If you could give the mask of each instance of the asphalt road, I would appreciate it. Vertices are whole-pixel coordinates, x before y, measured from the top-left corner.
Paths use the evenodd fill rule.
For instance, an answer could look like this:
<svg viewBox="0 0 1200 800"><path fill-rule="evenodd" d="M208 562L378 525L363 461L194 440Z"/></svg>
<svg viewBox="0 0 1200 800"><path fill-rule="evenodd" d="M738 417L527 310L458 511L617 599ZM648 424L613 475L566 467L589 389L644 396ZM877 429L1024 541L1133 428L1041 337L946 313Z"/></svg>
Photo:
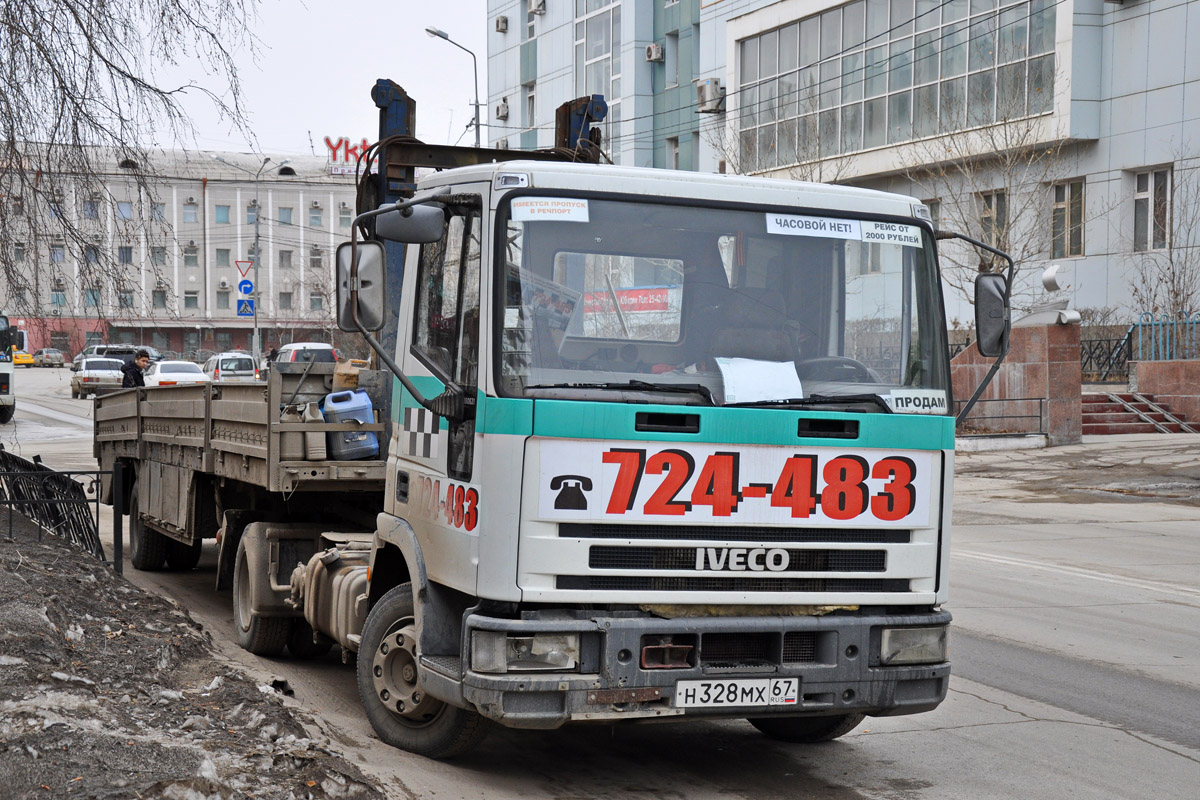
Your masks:
<svg viewBox="0 0 1200 800"><path fill-rule="evenodd" d="M1090 437L1083 446L1052 451L959 455L951 584L953 674L949 699L935 712L911 717L869 719L846 738L809 748L773 743L742 722L570 728L554 732L494 731L478 751L453 763L434 763L387 747L375 740L359 710L353 672L334 656L315 663L258 659L236 648L228 597L212 592L215 554L209 546L198 569L187 575L136 572L126 565L126 575L138 585L173 596L210 629L223 655L260 677L283 676L296 691L295 702L314 716L317 725L396 797L499 798L893 798L902 799L1191 797L1200 793L1200 534L1200 436ZM20 370L17 376L18 410L15 423L0 429L4 446L70 469L91 465L90 402L70 400L66 370Z"/></svg>

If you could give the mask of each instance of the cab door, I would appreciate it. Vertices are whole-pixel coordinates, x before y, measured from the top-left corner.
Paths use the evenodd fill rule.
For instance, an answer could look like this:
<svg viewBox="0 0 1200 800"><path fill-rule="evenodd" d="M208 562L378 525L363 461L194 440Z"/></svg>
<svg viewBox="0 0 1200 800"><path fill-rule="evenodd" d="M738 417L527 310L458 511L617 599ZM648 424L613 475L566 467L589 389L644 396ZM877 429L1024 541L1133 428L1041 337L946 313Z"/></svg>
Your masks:
<svg viewBox="0 0 1200 800"><path fill-rule="evenodd" d="M441 241L421 246L414 269L411 258L406 282L401 325L408 325L398 362L425 398L437 397L451 381L462 389L466 401L463 419L451 421L420 406L409 392L401 389L394 450L396 468L392 498L396 515L405 518L416 532L431 579L465 592L475 592L479 526L479 486L475 483L479 455L475 430L480 360L480 302L483 283L482 256L484 249L483 200L487 186L455 186L454 204L447 206L447 220Z"/></svg>

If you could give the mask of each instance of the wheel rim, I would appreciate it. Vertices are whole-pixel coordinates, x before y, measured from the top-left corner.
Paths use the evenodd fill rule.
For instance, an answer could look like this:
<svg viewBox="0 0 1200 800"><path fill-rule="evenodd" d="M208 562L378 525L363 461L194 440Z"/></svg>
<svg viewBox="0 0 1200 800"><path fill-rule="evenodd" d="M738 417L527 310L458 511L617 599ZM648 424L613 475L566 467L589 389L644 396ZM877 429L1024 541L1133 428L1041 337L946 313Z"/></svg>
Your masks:
<svg viewBox="0 0 1200 800"><path fill-rule="evenodd" d="M398 722L411 727L424 727L433 723L446 710L443 703L426 695L420 683L420 676L416 656L416 632L414 618L403 617L392 624L374 651L371 668L373 686L376 698Z"/></svg>
<svg viewBox="0 0 1200 800"><path fill-rule="evenodd" d="M130 559L135 560L139 557L142 543L142 527L140 521L140 517L138 497L136 489L131 497L129 519L129 537Z"/></svg>
<svg viewBox="0 0 1200 800"><path fill-rule="evenodd" d="M236 613L238 626L244 632L249 631L251 623L251 599L249 573L247 559L243 557L239 561L235 579L236 589L235 593L237 604Z"/></svg>

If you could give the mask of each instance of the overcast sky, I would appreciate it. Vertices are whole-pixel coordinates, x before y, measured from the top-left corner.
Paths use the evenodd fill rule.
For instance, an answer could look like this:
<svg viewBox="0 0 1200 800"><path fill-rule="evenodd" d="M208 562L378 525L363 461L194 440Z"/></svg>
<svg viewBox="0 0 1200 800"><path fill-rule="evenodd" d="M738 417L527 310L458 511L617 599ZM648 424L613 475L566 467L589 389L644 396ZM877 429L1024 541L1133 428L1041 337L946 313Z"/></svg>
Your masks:
<svg viewBox="0 0 1200 800"><path fill-rule="evenodd" d="M237 53L247 115L257 139L256 147L220 120L208 104L196 100L187 104L196 126L195 140L184 145L204 149L326 156L324 137L374 141L378 138L378 112L369 94L377 78L387 78L402 86L417 103L417 136L432 144L474 144L474 132L463 132L472 115L473 85L470 56L444 40L426 35L426 26L438 27L477 56L480 100L486 104L486 0L441 0L437 2L358 0L261 0L258 20L250 23L257 38L253 55L248 46ZM191 63L180 64L179 77L213 86ZM486 106L480 116L486 122Z"/></svg>

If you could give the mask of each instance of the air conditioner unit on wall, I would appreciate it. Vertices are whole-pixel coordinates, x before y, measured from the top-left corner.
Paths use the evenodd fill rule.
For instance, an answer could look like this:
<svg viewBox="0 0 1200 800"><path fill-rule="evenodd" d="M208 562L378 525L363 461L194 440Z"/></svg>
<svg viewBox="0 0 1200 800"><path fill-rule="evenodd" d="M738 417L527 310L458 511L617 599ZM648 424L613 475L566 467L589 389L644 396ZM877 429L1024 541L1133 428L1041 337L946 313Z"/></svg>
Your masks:
<svg viewBox="0 0 1200 800"><path fill-rule="evenodd" d="M541 15L546 13L546 0L527 0L527 11L532 14Z"/></svg>
<svg viewBox="0 0 1200 800"><path fill-rule="evenodd" d="M228 280L223 278L219 282L219 289L228 289L230 285Z"/></svg>
<svg viewBox="0 0 1200 800"><path fill-rule="evenodd" d="M53 280L53 287L60 289L65 287L65 280L61 277L55 277Z"/></svg>
<svg viewBox="0 0 1200 800"><path fill-rule="evenodd" d="M251 199L248 204L249 206L254 207L258 206L258 200L256 199Z"/></svg>
<svg viewBox="0 0 1200 800"><path fill-rule="evenodd" d="M189 204L193 204L196 202L194 196L188 196L186 199L186 203Z"/></svg>
<svg viewBox="0 0 1200 800"><path fill-rule="evenodd" d="M508 20L507 16L501 15L496 18L495 27L496 32L501 33L506 33L508 29Z"/></svg>
<svg viewBox="0 0 1200 800"><path fill-rule="evenodd" d="M663 45L658 43L653 43L646 46L645 51L645 60L649 62L665 62L665 49Z"/></svg>
<svg viewBox="0 0 1200 800"><path fill-rule="evenodd" d="M159 290L164 290L168 287L166 281L162 279L158 279L155 284L155 288Z"/></svg>
<svg viewBox="0 0 1200 800"><path fill-rule="evenodd" d="M507 102L501 101L495 108L495 115L498 120L507 120L509 116L509 106Z"/></svg>
<svg viewBox="0 0 1200 800"><path fill-rule="evenodd" d="M311 204L311 208L316 209L320 209L321 205L319 200L313 200Z"/></svg>
<svg viewBox="0 0 1200 800"><path fill-rule="evenodd" d="M702 113L719 113L723 110L724 92L719 78L709 78L698 81L696 86L697 94L697 112Z"/></svg>
<svg viewBox="0 0 1200 800"><path fill-rule="evenodd" d="M346 209L350 208L350 207L349 203L345 201L341 201L338 207L342 209Z"/></svg>

